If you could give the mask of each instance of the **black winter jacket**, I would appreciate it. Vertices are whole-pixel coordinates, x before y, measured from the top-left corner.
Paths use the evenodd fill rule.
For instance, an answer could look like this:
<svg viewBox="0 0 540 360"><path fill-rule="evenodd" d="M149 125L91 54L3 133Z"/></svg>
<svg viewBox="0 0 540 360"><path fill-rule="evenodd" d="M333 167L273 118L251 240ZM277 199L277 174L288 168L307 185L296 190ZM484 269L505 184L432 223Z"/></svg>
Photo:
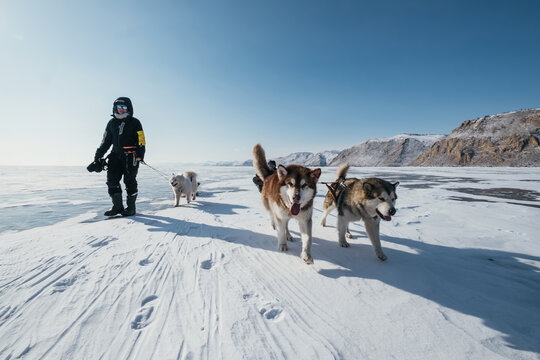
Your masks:
<svg viewBox="0 0 540 360"><path fill-rule="evenodd" d="M144 160L145 148L145 139L143 130L140 121L136 118L130 116L124 119L119 119L113 118L107 124L101 145L96 149L95 158L102 158L112 144L113 147L111 153L119 157L128 151L135 151L137 156L142 160Z"/></svg>

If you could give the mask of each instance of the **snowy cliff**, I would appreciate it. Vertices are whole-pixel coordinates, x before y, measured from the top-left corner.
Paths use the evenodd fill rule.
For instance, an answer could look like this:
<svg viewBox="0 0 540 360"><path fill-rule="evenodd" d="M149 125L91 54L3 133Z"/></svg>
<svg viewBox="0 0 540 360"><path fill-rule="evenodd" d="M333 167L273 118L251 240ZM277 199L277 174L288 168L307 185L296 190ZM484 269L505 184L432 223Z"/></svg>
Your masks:
<svg viewBox="0 0 540 360"><path fill-rule="evenodd" d="M328 164L331 166L337 166L346 162L353 166L403 166L408 165L415 160L434 143L445 135L428 135L402 134L388 138L372 139L359 144L353 147L344 150Z"/></svg>
<svg viewBox="0 0 540 360"><path fill-rule="evenodd" d="M302 152L292 153L286 156L282 157L272 158L268 158L268 160L274 160L278 164L287 165L294 164L298 164L306 166L310 166L314 167L321 166L327 166L340 152L336 150L330 150L316 153L306 152ZM243 163L244 166L252 166L253 162L252 160L248 160Z"/></svg>

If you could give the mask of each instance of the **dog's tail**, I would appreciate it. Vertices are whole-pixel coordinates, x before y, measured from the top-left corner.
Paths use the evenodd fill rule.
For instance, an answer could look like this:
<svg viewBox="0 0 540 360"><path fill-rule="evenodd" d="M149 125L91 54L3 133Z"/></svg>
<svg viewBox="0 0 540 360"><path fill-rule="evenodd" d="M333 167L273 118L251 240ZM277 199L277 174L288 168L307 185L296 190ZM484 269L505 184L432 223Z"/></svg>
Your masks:
<svg viewBox="0 0 540 360"><path fill-rule="evenodd" d="M261 145L257 144L253 150L253 156L254 160L253 165L255 169L258 176L263 180L267 177L272 174L272 172L267 164L265 153Z"/></svg>
<svg viewBox="0 0 540 360"><path fill-rule="evenodd" d="M195 172L191 171L186 171L183 173L184 177L189 178L192 182L196 181L197 175Z"/></svg>
<svg viewBox="0 0 540 360"><path fill-rule="evenodd" d="M348 170L350 166L348 163L345 163L340 166L337 171L337 180L344 180L346 177Z"/></svg>

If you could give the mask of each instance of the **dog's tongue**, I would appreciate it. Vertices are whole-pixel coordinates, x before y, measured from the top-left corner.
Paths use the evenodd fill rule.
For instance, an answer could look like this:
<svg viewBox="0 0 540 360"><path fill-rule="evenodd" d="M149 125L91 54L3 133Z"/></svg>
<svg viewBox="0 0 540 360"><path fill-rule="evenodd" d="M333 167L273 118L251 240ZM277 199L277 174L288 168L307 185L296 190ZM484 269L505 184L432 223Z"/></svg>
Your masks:
<svg viewBox="0 0 540 360"><path fill-rule="evenodd" d="M290 210L291 215L295 216L299 214L300 210L300 203L293 203Z"/></svg>
<svg viewBox="0 0 540 360"><path fill-rule="evenodd" d="M391 216L386 216L382 214L382 213L377 210L376 209L377 214L383 219L386 221L391 221Z"/></svg>

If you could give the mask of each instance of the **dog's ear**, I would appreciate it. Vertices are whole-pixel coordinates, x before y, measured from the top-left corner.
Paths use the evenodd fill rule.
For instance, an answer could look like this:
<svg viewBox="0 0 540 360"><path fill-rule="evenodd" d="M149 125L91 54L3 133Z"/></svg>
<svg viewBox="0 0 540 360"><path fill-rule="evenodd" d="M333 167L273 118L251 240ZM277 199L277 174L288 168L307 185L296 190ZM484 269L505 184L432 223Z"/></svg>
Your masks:
<svg viewBox="0 0 540 360"><path fill-rule="evenodd" d="M373 187L372 184L371 184L367 182L364 183L363 184L363 188L365 192L365 193L369 195L373 191Z"/></svg>
<svg viewBox="0 0 540 360"><path fill-rule="evenodd" d="M286 177L288 173L287 169L282 165L278 165L278 169L277 170L278 176L280 180Z"/></svg>
<svg viewBox="0 0 540 360"><path fill-rule="evenodd" d="M310 177L316 182L319 178L321 174L321 169L319 168L313 169L315 170L310 171Z"/></svg>
<svg viewBox="0 0 540 360"><path fill-rule="evenodd" d="M395 189L399 184L399 180L398 182L392 183L392 184L394 188Z"/></svg>

